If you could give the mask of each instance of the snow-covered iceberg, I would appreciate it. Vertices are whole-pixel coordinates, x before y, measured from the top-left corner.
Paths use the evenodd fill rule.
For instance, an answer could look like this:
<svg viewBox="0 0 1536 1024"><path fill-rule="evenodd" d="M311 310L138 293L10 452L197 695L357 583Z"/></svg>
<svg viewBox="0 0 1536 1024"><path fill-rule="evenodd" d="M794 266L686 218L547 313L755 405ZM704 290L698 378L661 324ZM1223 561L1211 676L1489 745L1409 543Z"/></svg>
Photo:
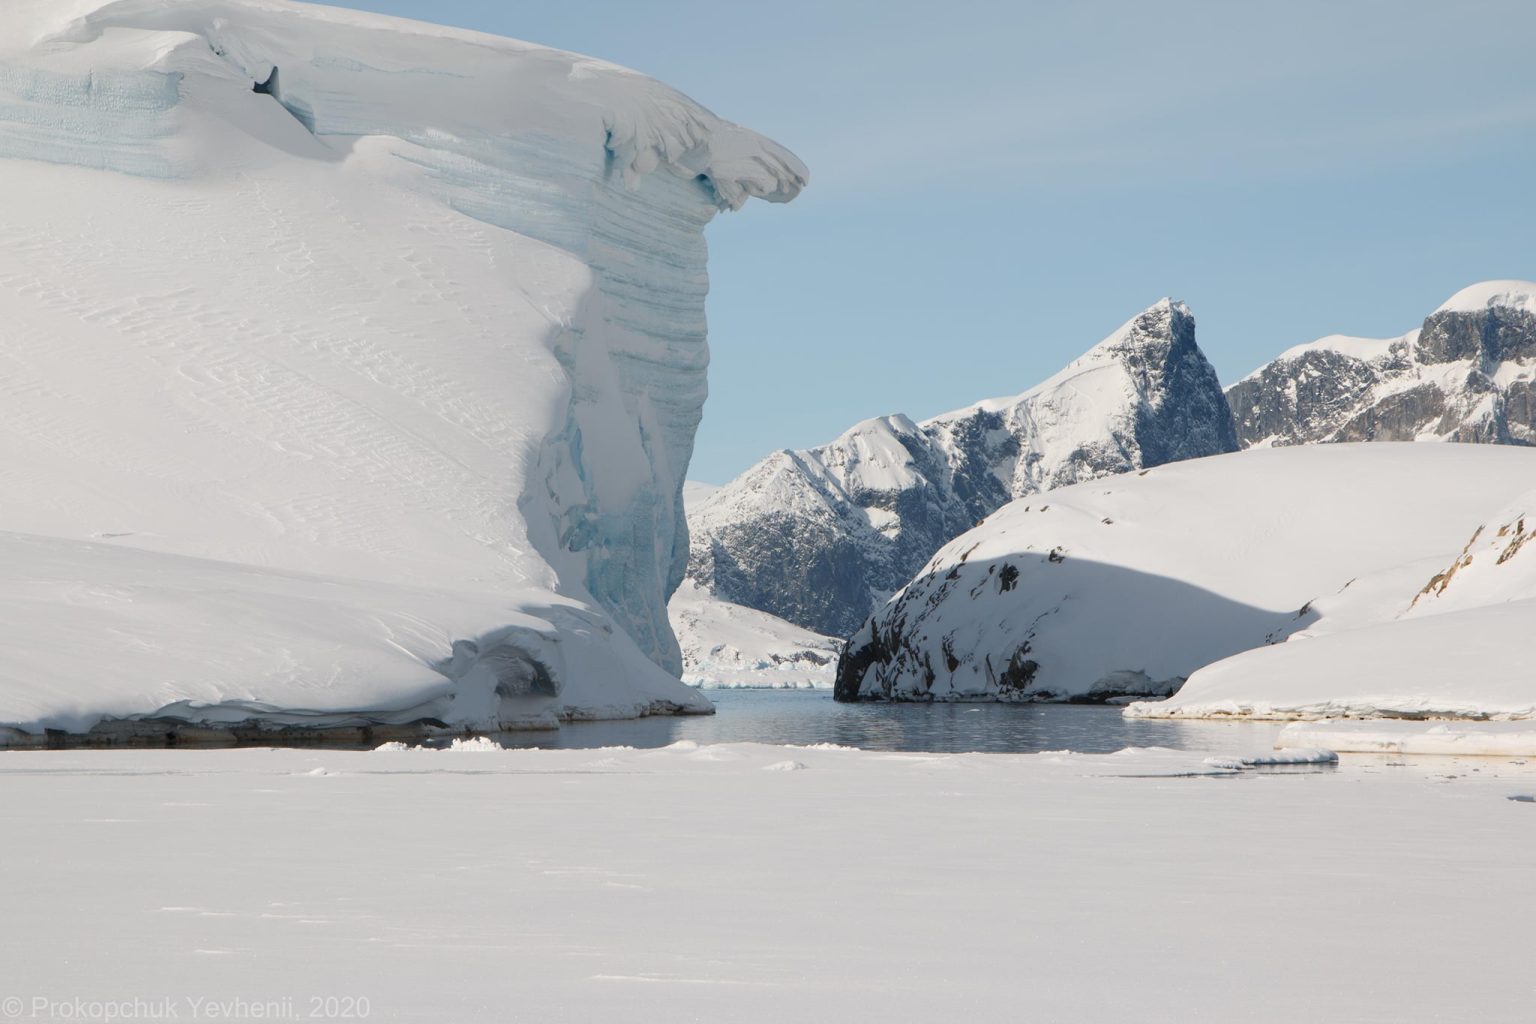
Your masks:
<svg viewBox="0 0 1536 1024"><path fill-rule="evenodd" d="M18 0L0 23L0 540L7 572L0 586L0 724L79 729L108 714L220 721L244 715L386 718L407 713L481 727L536 718L708 709L676 676L680 656L664 610L687 559L680 493L705 393L705 224L752 197L787 202L807 179L793 155L646 77L600 61L496 37L279 0Z"/></svg>

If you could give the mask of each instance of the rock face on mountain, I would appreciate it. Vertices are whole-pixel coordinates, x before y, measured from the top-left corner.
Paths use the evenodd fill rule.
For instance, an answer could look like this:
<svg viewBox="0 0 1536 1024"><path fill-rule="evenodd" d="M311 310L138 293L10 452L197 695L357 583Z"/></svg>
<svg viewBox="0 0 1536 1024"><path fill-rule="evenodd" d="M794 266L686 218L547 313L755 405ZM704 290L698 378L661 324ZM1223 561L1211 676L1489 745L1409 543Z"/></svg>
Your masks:
<svg viewBox="0 0 1536 1024"><path fill-rule="evenodd" d="M1320 442L1437 440L1536 445L1536 386L1531 378L1536 367L1536 282L1492 281L1465 288L1428 316L1420 328L1398 338L1379 340L1333 336L1290 350L1227 390L1238 438L1245 447L1289 445Z"/></svg>
<svg viewBox="0 0 1536 1024"><path fill-rule="evenodd" d="M734 603L760 609L822 634L846 637L859 627L883 598L903 586L939 547L1014 498L1073 483L1184 459L1235 451L1239 445L1217 376L1196 343L1194 319L1184 304L1165 299L1139 314L1060 373L1022 395L983 402L918 424L901 414L864 421L824 447L771 454L689 513L691 543L687 576L700 587Z"/></svg>

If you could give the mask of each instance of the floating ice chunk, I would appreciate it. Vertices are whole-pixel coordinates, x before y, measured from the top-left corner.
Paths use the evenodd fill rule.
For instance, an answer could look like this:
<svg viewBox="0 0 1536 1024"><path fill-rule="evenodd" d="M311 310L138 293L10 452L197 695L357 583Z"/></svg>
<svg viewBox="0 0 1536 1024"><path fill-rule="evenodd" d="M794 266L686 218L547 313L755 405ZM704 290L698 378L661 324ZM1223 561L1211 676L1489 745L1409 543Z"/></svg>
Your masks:
<svg viewBox="0 0 1536 1024"><path fill-rule="evenodd" d="M1262 766L1296 764L1326 764L1337 763L1338 755L1334 751L1320 748L1281 748L1270 754L1256 756L1241 759L1244 764L1250 766Z"/></svg>
<svg viewBox="0 0 1536 1024"><path fill-rule="evenodd" d="M488 737L480 736L471 738L456 738L445 750L452 752L467 752L480 753L499 752L506 749Z"/></svg>
<svg viewBox="0 0 1536 1024"><path fill-rule="evenodd" d="M1260 767L1337 763L1338 755L1330 750L1315 748L1281 749L1273 753L1240 757L1216 757L1206 758L1203 763L1209 767L1236 770L1245 770Z"/></svg>
<svg viewBox="0 0 1536 1024"><path fill-rule="evenodd" d="M1317 722L1298 722L1287 726L1281 732L1278 743L1325 743L1333 749L1344 752L1443 755L1522 756L1536 754L1536 721L1524 720L1502 721L1448 721L1436 722L1389 720L1366 721L1352 720L1326 720Z"/></svg>

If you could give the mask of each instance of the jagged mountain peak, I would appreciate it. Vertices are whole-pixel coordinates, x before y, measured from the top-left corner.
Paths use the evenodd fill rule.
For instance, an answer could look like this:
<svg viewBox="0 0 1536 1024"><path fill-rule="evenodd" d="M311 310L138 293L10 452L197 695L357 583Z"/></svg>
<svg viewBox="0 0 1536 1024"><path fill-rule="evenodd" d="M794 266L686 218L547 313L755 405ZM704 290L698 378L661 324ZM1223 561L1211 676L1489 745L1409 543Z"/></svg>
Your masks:
<svg viewBox="0 0 1536 1024"><path fill-rule="evenodd" d="M1079 375L1122 363L1133 353L1173 342L1194 345L1195 321L1186 303L1165 297L1126 321L1055 374L1021 393L982 400L966 407L932 417L922 422L923 426L952 420L980 411L1000 411L1057 388Z"/></svg>
<svg viewBox="0 0 1536 1024"><path fill-rule="evenodd" d="M1421 327L1394 338L1370 339L1332 335L1289 350L1227 389L1236 429L1243 446L1278 446L1316 442L1441 440L1527 444L1536 443L1536 394L1531 367L1536 361L1536 284L1511 280L1484 281L1462 289L1426 317Z"/></svg>

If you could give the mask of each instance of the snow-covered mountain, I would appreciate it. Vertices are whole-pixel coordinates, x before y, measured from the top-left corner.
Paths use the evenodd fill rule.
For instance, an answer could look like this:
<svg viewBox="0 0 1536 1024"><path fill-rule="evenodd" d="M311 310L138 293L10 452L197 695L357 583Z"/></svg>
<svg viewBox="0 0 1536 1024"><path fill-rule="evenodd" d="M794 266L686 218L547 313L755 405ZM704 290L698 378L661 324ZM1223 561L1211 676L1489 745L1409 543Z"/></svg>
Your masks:
<svg viewBox="0 0 1536 1024"><path fill-rule="evenodd" d="M687 574L700 588L728 601L770 613L822 634L847 637L943 544L1012 499L1050 488L1183 459L1233 451L1238 445L1217 376L1196 344L1194 319L1183 304L1164 299L1129 321L1060 373L1019 396L990 400L919 423L898 415L864 421L829 444L814 449L776 452L713 494L690 513L691 549Z"/></svg>
<svg viewBox="0 0 1536 1024"><path fill-rule="evenodd" d="M1376 445L1348 444L1263 449L1186 462L1076 485L1012 503L940 550L922 572L853 637L838 670L839 699L1107 699L1125 695L1166 695L1203 665L1307 631L1370 626L1407 607L1413 593L1457 558L1472 524L1525 491L1536 474L1536 452L1509 446ZM1193 699L1203 672L1190 681L1174 703ZM1517 519L1499 540L1507 550L1519 536ZM1511 651L1522 646L1512 634L1502 641ZM1322 643L1292 640L1283 649ZM1497 563L1491 552L1472 563Z"/></svg>
<svg viewBox="0 0 1536 1024"><path fill-rule="evenodd" d="M708 708L674 677L681 660L664 608L686 565L681 489L705 392L705 224L753 196L785 202L806 182L793 155L644 76L595 60L496 37L280 0L11 0L0 26L0 541L8 570L0 620L0 724L83 728L102 715L357 721L417 716L483 726L542 717Z"/></svg>
<svg viewBox="0 0 1536 1024"><path fill-rule="evenodd" d="M1536 544L1529 543L1536 529L1536 491L1526 490L1476 522L1464 547L1435 561L1411 563L1358 580L1315 604L1320 620L1279 645L1248 651L1201 668L1171 701L1131 705L1126 713L1138 717L1221 717L1306 718L1378 716L1401 717L1536 718L1536 674L1532 673L1529 635L1536 618ZM1533 477L1528 467L1516 477L1516 488Z"/></svg>
<svg viewBox="0 0 1536 1024"><path fill-rule="evenodd" d="M1375 340L1334 335L1292 349L1226 390L1238 436L1245 447L1337 441L1388 441L1441 440L1536 445L1536 282L1490 281L1464 288L1427 317L1421 327L1397 338Z"/></svg>

